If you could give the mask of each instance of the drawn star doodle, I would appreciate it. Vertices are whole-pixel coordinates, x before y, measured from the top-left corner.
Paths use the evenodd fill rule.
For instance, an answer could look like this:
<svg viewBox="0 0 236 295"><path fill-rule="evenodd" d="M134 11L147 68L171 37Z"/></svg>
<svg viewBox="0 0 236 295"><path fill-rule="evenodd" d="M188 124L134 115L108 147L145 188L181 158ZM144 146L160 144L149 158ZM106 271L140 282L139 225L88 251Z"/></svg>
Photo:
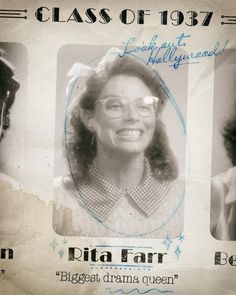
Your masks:
<svg viewBox="0 0 236 295"><path fill-rule="evenodd" d="M52 243L50 243L51 248L52 246L52 248L54 252L58 244L56 240L56 239L55 237Z"/></svg>
<svg viewBox="0 0 236 295"><path fill-rule="evenodd" d="M63 249L61 249L58 253L61 259L63 257L64 253L65 253Z"/></svg>
<svg viewBox="0 0 236 295"><path fill-rule="evenodd" d="M183 242L185 240L185 236L181 233L177 238L179 239L177 240Z"/></svg>
<svg viewBox="0 0 236 295"><path fill-rule="evenodd" d="M170 246L171 245L173 241L170 239L168 235L167 234L165 241L164 239L163 243L166 247L167 250L169 250Z"/></svg>
<svg viewBox="0 0 236 295"><path fill-rule="evenodd" d="M62 242L65 246L68 242L68 239L67 241L65 237L64 240Z"/></svg>
<svg viewBox="0 0 236 295"><path fill-rule="evenodd" d="M180 246L177 246L175 251L173 252L176 254L177 258L177 260L182 252L179 247Z"/></svg>

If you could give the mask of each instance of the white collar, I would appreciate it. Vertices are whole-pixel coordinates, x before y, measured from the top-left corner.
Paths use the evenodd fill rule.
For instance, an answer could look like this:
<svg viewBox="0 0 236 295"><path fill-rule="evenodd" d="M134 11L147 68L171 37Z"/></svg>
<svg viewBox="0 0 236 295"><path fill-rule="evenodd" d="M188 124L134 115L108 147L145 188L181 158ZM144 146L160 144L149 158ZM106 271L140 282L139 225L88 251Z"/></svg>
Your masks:
<svg viewBox="0 0 236 295"><path fill-rule="evenodd" d="M157 180L153 175L151 171L150 165L147 159L144 160L144 170L143 179L138 187L128 190L122 190L116 187L105 179L98 167L96 159L92 164L89 171L89 175L81 184L74 188L74 192L77 198L90 213L93 216L100 221L106 220L113 210L118 204L121 198L126 195L132 198L132 199L145 215L149 216L156 211L167 194L170 187L170 182L166 180L162 181Z"/></svg>

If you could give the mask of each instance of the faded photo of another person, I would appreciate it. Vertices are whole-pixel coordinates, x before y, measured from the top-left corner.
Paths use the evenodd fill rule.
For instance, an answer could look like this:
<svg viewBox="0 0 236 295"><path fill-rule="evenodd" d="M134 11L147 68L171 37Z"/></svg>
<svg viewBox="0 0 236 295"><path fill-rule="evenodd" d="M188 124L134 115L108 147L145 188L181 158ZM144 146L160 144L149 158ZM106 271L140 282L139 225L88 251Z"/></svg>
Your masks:
<svg viewBox="0 0 236 295"><path fill-rule="evenodd" d="M231 162L233 167L222 173L214 177L212 181L212 189L211 212L211 232L214 237L220 240L236 240L236 105L235 110L231 118L227 122L224 127L223 132L224 143L227 154Z"/></svg>
<svg viewBox="0 0 236 295"><path fill-rule="evenodd" d="M9 234L13 233L20 228L23 213L22 192L22 186L19 181L15 180L12 176L5 173L5 168L11 164L11 156L8 156L8 160L1 157L0 178L0 234ZM8 59L8 52L4 49L0 49L0 145L1 155L7 155L7 150L7 146L3 145L5 140L7 140L9 130L11 129L11 111L17 97L17 93L20 87L20 83L15 74L15 67ZM0 46L13 49L14 44L1 43ZM14 138L10 140L14 143ZM8 147L11 150L9 146Z"/></svg>
<svg viewBox="0 0 236 295"><path fill-rule="evenodd" d="M232 49L226 51L224 55L217 56L215 60L215 72L214 78L215 82L214 86L213 131L212 158L212 172L211 201L210 224L210 231L213 237L219 240L226 241L236 241L236 98L235 94L236 88L236 50Z"/></svg>
<svg viewBox="0 0 236 295"><path fill-rule="evenodd" d="M161 112L168 100L167 88L163 86L159 75L133 56L120 56L118 49L111 48L105 55L97 67L93 68L83 64L77 64L72 71L77 71L78 76L86 72L85 85L69 107L69 117L66 139L66 146L71 175L67 177L58 178L55 182L54 199L53 226L57 233L63 235L143 237L155 238L176 237L183 231L183 182L178 177L178 166L173 153L170 148L164 125L160 118Z"/></svg>

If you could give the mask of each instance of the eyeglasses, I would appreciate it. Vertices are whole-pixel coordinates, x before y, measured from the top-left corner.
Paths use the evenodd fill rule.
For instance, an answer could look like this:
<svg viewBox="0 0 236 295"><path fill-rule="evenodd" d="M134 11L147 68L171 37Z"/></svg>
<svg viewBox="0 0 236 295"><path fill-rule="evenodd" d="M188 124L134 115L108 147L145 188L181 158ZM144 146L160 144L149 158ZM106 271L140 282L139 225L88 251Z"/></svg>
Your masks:
<svg viewBox="0 0 236 295"><path fill-rule="evenodd" d="M117 118L121 117L123 113L127 108L127 106L132 104L135 108L139 115L143 117L147 117L156 112L159 98L152 96L147 96L135 99L136 100L131 101L128 99L114 96L114 97L110 96L110 97L105 98L98 101L94 104L102 103L103 106L106 114L110 117L113 118Z"/></svg>

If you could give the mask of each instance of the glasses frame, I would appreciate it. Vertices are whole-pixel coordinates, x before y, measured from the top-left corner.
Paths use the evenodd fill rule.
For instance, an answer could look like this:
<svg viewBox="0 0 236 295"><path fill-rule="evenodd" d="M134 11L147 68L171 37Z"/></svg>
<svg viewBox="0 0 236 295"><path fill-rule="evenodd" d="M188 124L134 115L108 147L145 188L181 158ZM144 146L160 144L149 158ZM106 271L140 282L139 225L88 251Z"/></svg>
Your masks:
<svg viewBox="0 0 236 295"><path fill-rule="evenodd" d="M131 105L132 104L137 112L141 117L147 117L151 114L149 114L146 116L142 114L138 108L136 102L141 98L137 98L136 100L129 102L129 100L128 99L124 97L125 98L121 98L122 105L126 107L127 105ZM102 104L105 112L108 117L113 118L120 118L122 116L123 110L122 110L120 115L118 116L111 116L109 112L107 110L105 106L105 102L111 98L117 96L110 96L99 100L95 102L95 106L96 105L100 103ZM154 100L155 104L155 108L153 113L156 113L158 108L158 102L160 99L158 97L149 95L142 98L148 97L152 97ZM117 97L118 99L121 97Z"/></svg>

